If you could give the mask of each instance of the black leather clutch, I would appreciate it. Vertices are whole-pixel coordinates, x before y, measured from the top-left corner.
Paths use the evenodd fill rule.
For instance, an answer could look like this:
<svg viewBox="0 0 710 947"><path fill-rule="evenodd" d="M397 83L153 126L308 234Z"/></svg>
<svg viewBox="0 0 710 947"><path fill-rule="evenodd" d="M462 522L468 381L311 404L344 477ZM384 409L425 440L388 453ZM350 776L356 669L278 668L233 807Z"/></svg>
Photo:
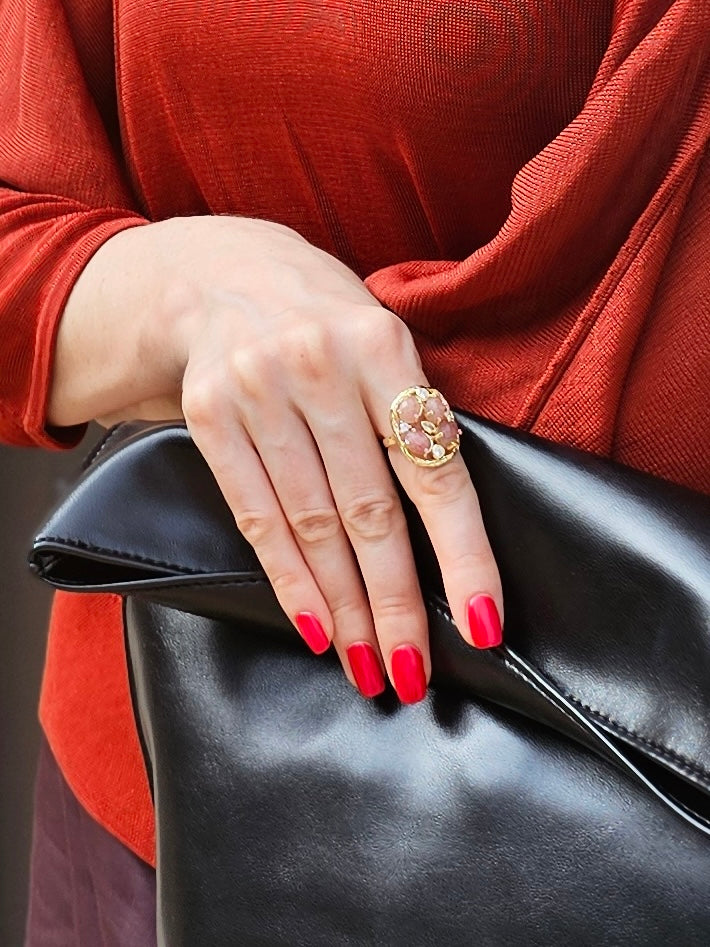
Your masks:
<svg viewBox="0 0 710 947"><path fill-rule="evenodd" d="M61 589L122 593L134 703L157 813L159 941L170 947L278 945L502 945L706 945L710 938L710 500L701 496L589 455L461 414L462 455L472 472L503 581L506 606L505 646L486 653L468 648L452 627L435 558L414 509L407 507L413 545L429 613L434 676L427 700L402 707L391 692L367 702L348 684L333 654L310 654L279 608L251 547L241 537L208 469L182 425L126 425L114 429L90 458L82 477L35 541L30 563L40 576Z"/></svg>

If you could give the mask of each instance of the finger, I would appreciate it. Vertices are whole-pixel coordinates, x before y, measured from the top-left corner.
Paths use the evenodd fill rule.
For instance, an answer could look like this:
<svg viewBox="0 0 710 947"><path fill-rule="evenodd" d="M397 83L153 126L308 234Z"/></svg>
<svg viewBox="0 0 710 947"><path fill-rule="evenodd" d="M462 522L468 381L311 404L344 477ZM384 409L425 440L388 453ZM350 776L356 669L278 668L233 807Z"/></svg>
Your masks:
<svg viewBox="0 0 710 947"><path fill-rule="evenodd" d="M485 530L476 491L460 453L440 467L424 467L416 465L395 446L388 451L391 465L405 491L417 508L430 538L442 572L445 590L455 622L465 640L480 648L496 646L502 641L503 600L499 574ZM379 393L369 399L369 408L375 424L382 430L390 429L388 404L387 397L392 393L381 387ZM422 387L428 387L428 382L422 381Z"/></svg>
<svg viewBox="0 0 710 947"><path fill-rule="evenodd" d="M430 673L427 618L418 583L405 517L375 431L359 399L341 400L335 395L325 410L320 404L307 406L304 416L318 445L339 515L355 554L367 591L377 639L391 681L403 703L416 702L424 697Z"/></svg>
<svg viewBox="0 0 710 947"><path fill-rule="evenodd" d="M311 649L319 655L329 647L334 632L333 623L325 600L296 542L261 461L249 437L238 423L217 422L213 412L207 423L195 419L196 408L186 406L185 415L193 440L209 465L242 534L253 547L281 606Z"/></svg>
<svg viewBox="0 0 710 947"><path fill-rule="evenodd" d="M267 407L259 411L259 423L254 432L255 444L300 551L325 600L334 628L333 641L348 679L366 698L381 693L385 685L380 654L370 607L352 549L340 518L319 452L309 429L300 417L289 411L270 411Z"/></svg>

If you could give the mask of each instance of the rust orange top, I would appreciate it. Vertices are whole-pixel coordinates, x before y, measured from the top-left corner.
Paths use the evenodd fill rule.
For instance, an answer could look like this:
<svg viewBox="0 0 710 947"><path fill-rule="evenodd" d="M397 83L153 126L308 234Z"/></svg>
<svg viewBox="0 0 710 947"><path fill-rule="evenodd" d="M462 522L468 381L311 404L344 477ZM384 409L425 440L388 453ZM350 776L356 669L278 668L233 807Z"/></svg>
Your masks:
<svg viewBox="0 0 710 947"><path fill-rule="evenodd" d="M710 83L710 4L693 0L294 0L289 3L213 0L6 0L0 8L0 436L8 443L55 447L76 443L83 430L46 430L45 407L56 326L72 284L99 244L120 230L177 215L231 213L280 221L348 264L381 302L408 322L419 346L428 376L456 405L710 492L710 281ZM70 786L90 812L143 858L154 861L153 816L128 697L119 604L113 597L59 595L53 615L39 715Z"/></svg>

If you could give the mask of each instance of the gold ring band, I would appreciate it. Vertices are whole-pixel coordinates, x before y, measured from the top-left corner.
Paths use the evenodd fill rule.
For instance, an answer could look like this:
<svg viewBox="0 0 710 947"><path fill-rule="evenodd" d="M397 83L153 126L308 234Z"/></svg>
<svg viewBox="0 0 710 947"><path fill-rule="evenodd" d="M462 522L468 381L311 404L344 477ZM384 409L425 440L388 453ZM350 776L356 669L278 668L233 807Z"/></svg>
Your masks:
<svg viewBox="0 0 710 947"><path fill-rule="evenodd" d="M390 421L393 433L383 438L383 445L387 448L397 445L406 458L418 466L437 467L449 462L459 450L461 432L446 400L436 388L415 386L403 390L395 398L390 407Z"/></svg>

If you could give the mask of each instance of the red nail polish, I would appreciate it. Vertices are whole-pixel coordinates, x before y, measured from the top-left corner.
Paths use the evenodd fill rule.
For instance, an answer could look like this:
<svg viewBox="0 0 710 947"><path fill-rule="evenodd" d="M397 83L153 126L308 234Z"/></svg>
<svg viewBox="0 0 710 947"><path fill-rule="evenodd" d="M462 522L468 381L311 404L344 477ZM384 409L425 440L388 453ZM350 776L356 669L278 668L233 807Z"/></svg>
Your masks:
<svg viewBox="0 0 710 947"><path fill-rule="evenodd" d="M361 642L351 645L345 650L359 691L365 697L374 697L384 691L385 683L379 660L374 649L369 643Z"/></svg>
<svg viewBox="0 0 710 947"><path fill-rule="evenodd" d="M497 608L492 597L484 594L478 594L469 600L467 606L467 615L469 627L473 643L478 648L490 648L500 645L502 641L502 628Z"/></svg>
<svg viewBox="0 0 710 947"><path fill-rule="evenodd" d="M296 625L302 637L315 654L320 654L324 652L328 649L330 642L319 620L312 612L299 612L295 617Z"/></svg>
<svg viewBox="0 0 710 947"><path fill-rule="evenodd" d="M426 679L422 655L418 648L410 645L403 645L394 649L391 656L392 664L392 676L395 688L399 698L404 703L414 703L423 699L426 693Z"/></svg>

